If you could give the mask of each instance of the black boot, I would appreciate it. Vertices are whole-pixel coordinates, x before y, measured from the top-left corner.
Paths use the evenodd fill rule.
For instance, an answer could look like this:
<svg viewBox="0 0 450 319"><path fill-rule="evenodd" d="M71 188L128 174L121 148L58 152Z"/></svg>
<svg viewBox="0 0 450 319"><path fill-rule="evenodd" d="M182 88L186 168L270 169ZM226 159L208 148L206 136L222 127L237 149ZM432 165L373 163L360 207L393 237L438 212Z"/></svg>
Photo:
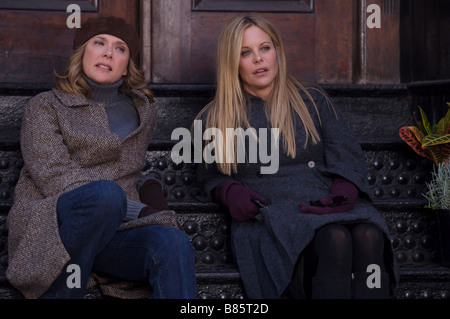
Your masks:
<svg viewBox="0 0 450 319"><path fill-rule="evenodd" d="M321 277L317 277L312 278L312 299L351 299L351 276L336 275L334 276Z"/></svg>
<svg viewBox="0 0 450 319"><path fill-rule="evenodd" d="M353 274L352 289L353 299L390 299L389 286L389 276L387 273L383 272L380 273L380 287L369 287L371 283L368 285L367 280L372 273L368 272L359 272Z"/></svg>

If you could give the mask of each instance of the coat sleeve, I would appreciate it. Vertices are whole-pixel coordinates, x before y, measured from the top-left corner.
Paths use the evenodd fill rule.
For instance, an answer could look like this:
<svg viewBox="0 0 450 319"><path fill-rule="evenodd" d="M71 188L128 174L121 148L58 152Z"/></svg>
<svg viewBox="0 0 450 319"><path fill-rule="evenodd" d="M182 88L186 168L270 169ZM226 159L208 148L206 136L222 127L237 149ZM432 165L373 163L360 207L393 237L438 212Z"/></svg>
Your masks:
<svg viewBox="0 0 450 319"><path fill-rule="evenodd" d="M337 106L333 104L328 96L322 91L323 94L314 94L316 98L315 100L319 111L321 123L321 132L326 166L320 169L322 174L331 175L338 175L350 181L357 186L364 197L371 199L370 187L367 182L367 176L368 170L365 158L360 144L352 134L346 123L343 115Z"/></svg>
<svg viewBox="0 0 450 319"><path fill-rule="evenodd" d="M21 150L24 161L24 166L27 170L36 186L38 187L45 197L52 196L68 189L83 185L83 184L100 179L99 172L92 169L80 167L78 163L71 159L59 127L58 117L50 98L45 93L32 98L25 107L22 122L21 135L20 139L21 143Z"/></svg>
<svg viewBox="0 0 450 319"><path fill-rule="evenodd" d="M198 182L202 185L202 194L196 197L197 200L204 203L207 202L214 202L214 197L212 193L216 186L227 180L234 179L234 176L228 176L219 171L215 161L210 164L206 164L202 158L202 162L198 164L196 171L196 178ZM207 113L204 113L201 118L202 122L202 135L206 128L205 126ZM201 151L203 152L207 143L203 139L202 143L202 147Z"/></svg>
<svg viewBox="0 0 450 319"><path fill-rule="evenodd" d="M215 163L210 164L206 167L205 163L200 163L196 171L197 180L203 185L203 195L195 197L201 202L213 202L214 198L212 192L215 188L217 186L223 182L228 180L233 179L233 177L222 174L218 169Z"/></svg>

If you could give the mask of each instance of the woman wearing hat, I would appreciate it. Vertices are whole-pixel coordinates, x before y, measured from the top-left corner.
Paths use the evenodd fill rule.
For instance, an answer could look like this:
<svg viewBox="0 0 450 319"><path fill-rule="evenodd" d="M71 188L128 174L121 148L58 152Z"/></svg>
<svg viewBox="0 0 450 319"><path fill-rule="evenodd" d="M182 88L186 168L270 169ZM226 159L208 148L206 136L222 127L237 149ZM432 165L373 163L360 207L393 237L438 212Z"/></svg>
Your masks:
<svg viewBox="0 0 450 319"><path fill-rule="evenodd" d="M142 73L136 66L135 61L140 45L136 31L122 19L113 17L90 18L76 33L69 67L65 72L55 75L54 89L31 98L24 111L21 135L21 148L24 164L15 192L14 203L8 217L9 241L9 264L6 275L10 283L20 290L25 298L83 298L91 278L117 278L128 282L149 284L154 298L196 298L196 285L193 248L187 235L179 229L174 212L169 210L159 182L153 179L141 182L140 173L144 165L146 151L154 132L156 116L152 93L146 87Z"/></svg>

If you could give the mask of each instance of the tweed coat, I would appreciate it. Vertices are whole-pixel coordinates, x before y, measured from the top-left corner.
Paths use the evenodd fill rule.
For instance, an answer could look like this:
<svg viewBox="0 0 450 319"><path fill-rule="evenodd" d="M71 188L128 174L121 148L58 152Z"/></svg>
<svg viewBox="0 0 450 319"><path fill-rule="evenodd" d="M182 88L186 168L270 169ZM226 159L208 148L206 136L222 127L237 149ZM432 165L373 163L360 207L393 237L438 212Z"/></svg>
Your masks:
<svg viewBox="0 0 450 319"><path fill-rule="evenodd" d="M112 180L120 185L129 199L140 201L136 185L145 161L145 154L153 134L156 122L156 111L154 106L144 94L137 90L131 90L130 96L139 114L140 126L123 140L110 131L104 104L94 102L82 96L70 94L55 89L38 95L31 99L25 107L22 123L21 138L21 148L24 164L19 180L15 188L14 203L8 215L9 237L8 241L9 263L6 274L10 283L22 292L26 298L38 298L45 292L62 271L69 258L59 236L56 208L57 201L60 195L88 183L99 180Z"/></svg>
<svg viewBox="0 0 450 319"><path fill-rule="evenodd" d="M398 268L393 254L388 227L383 217L371 204L371 192L366 179L367 170L366 163L361 147L351 134L338 108L327 101L326 92L320 93L315 89L309 91L317 106L320 120L314 107L303 94L303 98L318 129L321 140L316 146L309 142L305 150L305 131L298 117L296 123L296 159L285 156L281 141L280 146L279 170L274 174L261 174L260 167L269 165L260 162L239 164L238 172L230 177L219 173L214 164L200 170L199 176L205 183L206 196L211 200L211 190L224 180L232 178L240 182L245 186L268 199L268 206L260 209L256 217L243 223L232 219L231 234L232 250L237 263L248 298L280 298L292 279L294 268L297 262L302 262L301 253L313 238L317 229L329 223L339 223L346 224L364 222L377 224L384 234L385 250L384 255L390 277L390 291L394 295L398 279ZM309 205L310 200L317 200L329 194L333 178L336 174L345 178L357 186L360 194L353 210L345 213L322 215L304 214L297 205L301 202ZM265 101L253 96L248 96L247 111L250 125L258 131L259 128L271 128L263 109Z"/></svg>

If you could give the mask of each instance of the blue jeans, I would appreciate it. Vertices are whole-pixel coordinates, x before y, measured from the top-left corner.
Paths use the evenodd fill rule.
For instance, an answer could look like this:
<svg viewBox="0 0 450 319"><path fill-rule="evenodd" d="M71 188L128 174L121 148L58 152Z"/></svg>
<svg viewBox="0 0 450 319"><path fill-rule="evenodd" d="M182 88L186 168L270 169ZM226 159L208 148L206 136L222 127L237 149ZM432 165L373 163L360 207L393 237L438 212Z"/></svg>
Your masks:
<svg viewBox="0 0 450 319"><path fill-rule="evenodd" d="M60 196L57 206L57 211L60 235L62 241L71 258L67 266L73 264L78 265L81 273L80 280L81 288L69 288L67 282L73 271L65 267L59 277L55 280L50 288L41 298L62 299L76 298L80 299L84 297L90 273L94 271L105 273L126 280L148 282L153 290L153 298L182 299L193 299L197 298L193 248L188 237L183 231L167 226L152 225L116 232L126 213L127 203L125 194L119 185L111 181L98 181L77 188Z"/></svg>

